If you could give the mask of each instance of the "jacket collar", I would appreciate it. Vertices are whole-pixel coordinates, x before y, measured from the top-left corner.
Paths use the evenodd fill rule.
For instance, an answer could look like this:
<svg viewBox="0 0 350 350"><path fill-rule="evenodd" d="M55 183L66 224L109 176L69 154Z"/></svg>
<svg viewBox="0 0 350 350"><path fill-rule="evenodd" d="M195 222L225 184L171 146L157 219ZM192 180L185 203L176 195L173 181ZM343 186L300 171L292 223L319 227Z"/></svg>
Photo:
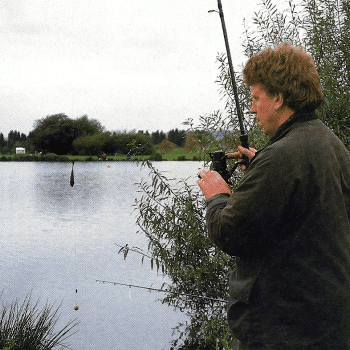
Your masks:
<svg viewBox="0 0 350 350"><path fill-rule="evenodd" d="M300 123L310 121L318 118L315 112L316 111L312 111L304 112L306 111L301 111L294 114L279 127L273 137L269 140L268 145L269 145L284 137L284 136L291 128L293 126Z"/></svg>

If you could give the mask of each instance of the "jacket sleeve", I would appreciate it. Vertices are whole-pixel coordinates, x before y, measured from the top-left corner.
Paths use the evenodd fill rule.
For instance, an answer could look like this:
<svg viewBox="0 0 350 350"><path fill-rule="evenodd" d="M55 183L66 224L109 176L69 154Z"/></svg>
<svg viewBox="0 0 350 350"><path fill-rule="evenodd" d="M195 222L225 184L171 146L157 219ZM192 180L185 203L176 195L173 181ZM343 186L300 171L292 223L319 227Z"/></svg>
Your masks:
<svg viewBox="0 0 350 350"><path fill-rule="evenodd" d="M281 154L275 147L271 146L262 151L255 157L242 181L230 197L219 195L208 201L206 220L210 239L226 253L243 258L261 253L274 241L281 232L277 232L277 228L281 229L288 215L293 215L294 208L290 208L291 199L295 197L295 193L298 187L298 181L293 166L299 162L294 162L286 155Z"/></svg>

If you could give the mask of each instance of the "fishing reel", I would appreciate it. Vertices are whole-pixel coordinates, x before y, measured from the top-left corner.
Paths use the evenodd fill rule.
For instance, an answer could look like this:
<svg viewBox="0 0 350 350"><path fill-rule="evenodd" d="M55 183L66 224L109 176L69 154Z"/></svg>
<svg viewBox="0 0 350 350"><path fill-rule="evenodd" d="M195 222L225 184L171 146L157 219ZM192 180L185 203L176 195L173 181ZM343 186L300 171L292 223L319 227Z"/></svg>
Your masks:
<svg viewBox="0 0 350 350"><path fill-rule="evenodd" d="M227 162L227 154L221 150L217 151L216 151L209 153L209 154L211 158L213 170L218 172L226 182L226 183L231 184L229 180L230 179L237 168L239 164L242 164L242 162L236 162L234 166L233 166L231 170L228 169Z"/></svg>

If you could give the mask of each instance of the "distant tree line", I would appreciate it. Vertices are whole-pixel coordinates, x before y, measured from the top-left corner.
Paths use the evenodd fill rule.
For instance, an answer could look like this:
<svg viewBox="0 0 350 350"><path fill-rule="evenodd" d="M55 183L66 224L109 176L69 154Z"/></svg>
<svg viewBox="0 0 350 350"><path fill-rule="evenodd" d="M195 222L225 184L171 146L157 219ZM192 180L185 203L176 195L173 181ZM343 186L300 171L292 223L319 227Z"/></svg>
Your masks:
<svg viewBox="0 0 350 350"><path fill-rule="evenodd" d="M26 144L27 140L27 136L25 134L15 130L11 130L8 135L7 139L6 140L3 134L4 133L0 133L0 151L7 153L16 146L20 146Z"/></svg>
<svg viewBox="0 0 350 350"><path fill-rule="evenodd" d="M152 154L156 153L155 146L167 141L179 147L186 147L186 141L190 140L192 145L194 138L197 139L193 132L189 134L185 130L173 129L166 133L158 130L151 133L147 131L132 131L128 132L116 131L106 131L99 121L95 119L89 119L86 114L76 119L72 119L61 112L60 114L50 115L35 121L33 130L29 132L28 136L16 130L11 130L6 139L0 132L0 153L5 154L15 153L15 147L25 147L28 153L42 152L43 154L52 153L59 155L65 155L69 154L78 155L100 155L104 153L111 155L118 154ZM198 138L202 138L201 132L198 132Z"/></svg>

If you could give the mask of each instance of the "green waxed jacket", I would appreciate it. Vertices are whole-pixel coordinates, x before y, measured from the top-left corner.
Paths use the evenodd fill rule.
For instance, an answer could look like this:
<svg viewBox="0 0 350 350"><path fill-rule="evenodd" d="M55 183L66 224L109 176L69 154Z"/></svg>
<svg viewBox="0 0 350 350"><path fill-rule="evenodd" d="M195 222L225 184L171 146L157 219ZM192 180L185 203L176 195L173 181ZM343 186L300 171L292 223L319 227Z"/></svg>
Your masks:
<svg viewBox="0 0 350 350"><path fill-rule="evenodd" d="M350 154L338 138L312 113L296 113L281 126L265 148L256 153L243 179L232 195L218 195L209 200L206 218L210 237L225 253L239 257L236 270L230 274L230 296L228 310L228 321L234 337L248 344L263 344L267 349L300 350L340 349L350 350Z"/></svg>

